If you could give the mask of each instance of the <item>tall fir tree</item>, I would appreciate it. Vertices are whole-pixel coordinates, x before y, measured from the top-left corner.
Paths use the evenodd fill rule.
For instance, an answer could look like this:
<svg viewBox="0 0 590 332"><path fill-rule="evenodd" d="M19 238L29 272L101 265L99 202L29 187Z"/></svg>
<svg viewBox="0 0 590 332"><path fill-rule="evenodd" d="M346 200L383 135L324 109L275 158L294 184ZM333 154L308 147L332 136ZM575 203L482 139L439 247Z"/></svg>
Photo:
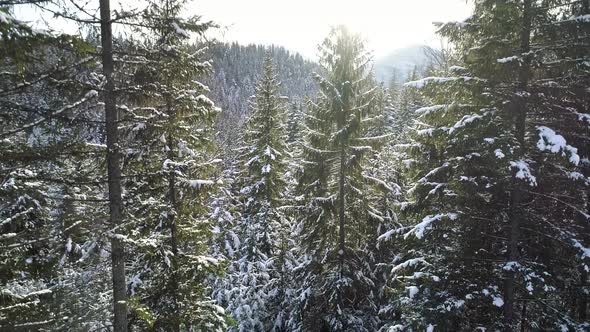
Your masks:
<svg viewBox="0 0 590 332"><path fill-rule="evenodd" d="M290 223L282 208L288 198L286 176L290 154L287 145L286 102L279 92L280 86L273 68L271 53L267 53L264 63L264 72L256 88L256 94L252 102L252 114L246 124L244 136L244 145L240 150L242 155L239 159L240 178L236 183L240 189L241 213L233 232L239 239L239 247L231 246L234 252L230 270L218 292L237 322L236 331L285 331L288 316L285 312L288 307L291 286L288 282L293 258L291 253L289 239Z"/></svg>
<svg viewBox="0 0 590 332"><path fill-rule="evenodd" d="M202 22L198 16L182 17L187 1L161 1L150 1L136 24L142 37L139 42L132 42L123 50L119 80L128 83L128 94L119 107L124 114L123 129L127 139L126 154L123 159L126 195L125 203L132 223L128 236L123 238L131 248L130 272L131 308L132 315L130 322L136 329L159 331L178 331L186 329L223 330L225 326L225 315L222 308L214 304L207 279L211 273L218 273L221 266L219 261L208 254L208 245L213 226L208 217L209 194L217 182L212 173L221 161L213 157L212 148L213 121L220 111L206 95L210 89L198 81L211 70L210 62L202 60L203 47L188 44L191 34L202 35L212 26L212 22Z"/></svg>
<svg viewBox="0 0 590 332"><path fill-rule="evenodd" d="M293 329L307 330L311 329L341 331L374 331L378 327L377 306L372 291L375 286L370 274L370 264L365 246L373 229L371 220L382 218L375 202L370 200L371 192L381 181L369 176L364 170L369 157L385 137L371 136L371 131L382 118L375 115L377 88L368 72L370 59L359 36L352 34L344 27L336 27L320 46L320 64L326 76L316 76L320 87L320 97L315 101L311 102L305 115L305 138L303 146L303 170L299 184L301 211L299 242L302 252L302 262L296 269L301 285L298 309L299 322Z"/></svg>

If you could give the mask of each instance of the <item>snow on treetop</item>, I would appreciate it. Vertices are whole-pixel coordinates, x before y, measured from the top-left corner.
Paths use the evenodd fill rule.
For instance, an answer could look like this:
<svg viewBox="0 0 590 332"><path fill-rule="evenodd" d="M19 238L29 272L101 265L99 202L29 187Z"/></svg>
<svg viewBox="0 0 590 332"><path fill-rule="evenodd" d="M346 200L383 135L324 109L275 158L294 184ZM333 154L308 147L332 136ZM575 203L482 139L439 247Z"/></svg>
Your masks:
<svg viewBox="0 0 590 332"><path fill-rule="evenodd" d="M542 151L549 151L553 153L557 153L561 152L563 156L564 155L569 154L569 161L575 165L579 165L580 158L577 152L577 148L567 144L565 138L560 135L555 133L555 131L547 127L543 126L536 127L539 132L540 139L537 143L537 147Z"/></svg>

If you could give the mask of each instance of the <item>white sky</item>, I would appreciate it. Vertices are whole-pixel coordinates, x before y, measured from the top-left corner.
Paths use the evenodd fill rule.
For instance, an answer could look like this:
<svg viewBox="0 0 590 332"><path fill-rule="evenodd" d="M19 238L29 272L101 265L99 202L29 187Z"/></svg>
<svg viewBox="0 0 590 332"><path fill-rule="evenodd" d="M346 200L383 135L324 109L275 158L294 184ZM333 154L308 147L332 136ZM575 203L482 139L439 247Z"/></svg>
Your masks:
<svg viewBox="0 0 590 332"><path fill-rule="evenodd" d="M202 15L204 19L214 21L223 27L213 35L224 41L237 41L243 44L254 43L281 45L292 51L296 51L311 59L316 59L317 46L329 32L331 26L344 24L354 31L362 34L376 57L382 56L396 49L412 45L425 44L433 46L439 45L432 22L464 20L470 13L470 4L465 0L195 0L190 3L186 15ZM39 9L24 8L16 12L20 18L30 22L40 21ZM43 15L52 22L52 26L70 33L75 33L76 29L72 24ZM111 0L111 8L117 8L119 3L129 7L141 6L142 0ZM88 0L88 6L96 8L98 0Z"/></svg>
<svg viewBox="0 0 590 332"><path fill-rule="evenodd" d="M276 44L301 53L306 57L315 58L317 46L327 34L331 25L346 24L354 31L361 33L366 39L375 56L382 56L395 49L418 44L438 45L432 22L441 22L466 19L470 12L470 6L465 0L250 0L195 0L191 6L196 14L202 15L206 19L210 19L225 27L222 39L226 41L237 41L241 43L253 43Z"/></svg>

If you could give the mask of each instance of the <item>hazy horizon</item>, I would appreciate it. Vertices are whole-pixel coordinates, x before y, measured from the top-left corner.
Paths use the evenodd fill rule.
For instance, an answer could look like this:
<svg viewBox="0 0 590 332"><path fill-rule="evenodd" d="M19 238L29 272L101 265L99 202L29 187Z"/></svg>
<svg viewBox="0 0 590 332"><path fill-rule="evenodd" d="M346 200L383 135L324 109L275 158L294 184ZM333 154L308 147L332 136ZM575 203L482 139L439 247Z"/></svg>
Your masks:
<svg viewBox="0 0 590 332"><path fill-rule="evenodd" d="M378 58L398 49L420 45L439 46L433 22L464 20L469 14L471 6L464 0L407 0L386 2L378 0L365 0L362 6L355 6L353 1L347 0L342 1L332 0L319 1L301 0L296 2L264 0L241 1L235 0L198 0L190 3L190 9L186 11L185 15L200 15L205 20L212 20L221 27L208 35L224 42L237 42L241 44L257 44L282 46L290 51L299 53L309 59L315 60L317 56L317 46L328 33L332 26L345 25L355 32L359 33L366 39L367 47ZM46 21L51 21L52 25L68 33L76 34L78 27L71 22L41 14L40 10L33 7L17 10L16 15L21 19L41 26ZM137 1L127 1L124 6L129 8L141 2Z"/></svg>
<svg viewBox="0 0 590 332"><path fill-rule="evenodd" d="M365 0L362 5L349 0L340 1L334 0L321 1L301 0L296 2L263 0L255 0L246 2L231 0L205 1L195 1L192 5L203 18L212 20L225 28L219 35L221 40L229 42L236 41L243 44L255 43L280 45L292 51L296 51L309 58L315 59L317 46L328 33L331 27L342 24L359 33L367 40L368 49L372 50L377 58L397 49L418 45L438 45L433 22L440 22L462 20L469 16L471 5L464 0L409 0L395 1Z"/></svg>

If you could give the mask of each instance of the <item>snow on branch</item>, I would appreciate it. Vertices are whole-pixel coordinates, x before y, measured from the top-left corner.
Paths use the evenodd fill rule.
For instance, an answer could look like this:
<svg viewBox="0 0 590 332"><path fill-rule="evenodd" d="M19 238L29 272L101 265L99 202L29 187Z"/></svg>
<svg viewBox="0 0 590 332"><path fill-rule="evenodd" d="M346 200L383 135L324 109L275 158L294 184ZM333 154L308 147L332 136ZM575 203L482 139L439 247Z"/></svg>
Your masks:
<svg viewBox="0 0 590 332"><path fill-rule="evenodd" d="M471 115L466 115L461 118L458 122L454 124L452 128L450 128L449 133L450 134L454 132L456 130L464 127L476 121L476 120L480 120L484 117L483 116L478 114L469 114Z"/></svg>
<svg viewBox="0 0 590 332"><path fill-rule="evenodd" d="M537 143L537 148L541 151L548 151L552 153L560 153L565 156L567 153L569 156L569 160L573 165L578 165L580 161L580 157L577 153L577 148L567 144L565 138L560 135L555 133L555 131L547 127L543 126L536 127L539 132L540 139Z"/></svg>
<svg viewBox="0 0 590 332"><path fill-rule="evenodd" d="M588 128L590 128L590 114L575 112L574 114L578 116L578 120L585 123L587 126L588 124Z"/></svg>
<svg viewBox="0 0 590 332"><path fill-rule="evenodd" d="M375 183L384 189L389 192L394 192L395 190L384 181L380 179L364 174L363 173L363 177L368 180Z"/></svg>
<svg viewBox="0 0 590 332"><path fill-rule="evenodd" d="M198 190L204 187L212 186L216 183L215 182L211 180L195 179L193 180L186 180L186 183L191 187Z"/></svg>
<svg viewBox="0 0 590 332"><path fill-rule="evenodd" d="M422 116L429 115L437 112L441 110L445 110L448 109L449 105L434 105L430 106L424 107L419 108L414 111L416 115Z"/></svg>
<svg viewBox="0 0 590 332"><path fill-rule="evenodd" d="M496 60L496 62L504 64L504 63L508 63L516 61L520 61L521 58L518 56L510 56L508 57L500 58Z"/></svg>
<svg viewBox="0 0 590 332"><path fill-rule="evenodd" d="M181 36L185 38L190 38L190 34L185 30L179 26L177 22L173 21L171 24L172 29L173 28L177 35Z"/></svg>
<svg viewBox="0 0 590 332"><path fill-rule="evenodd" d="M420 258L415 258L404 261L404 262L397 265L392 268L391 272L394 273L400 270L405 269L409 267L413 267L419 264L422 264L427 266L431 265L423 258L425 257L418 257Z"/></svg>
<svg viewBox="0 0 590 332"><path fill-rule="evenodd" d="M590 23L590 14L584 14L586 15L574 16L568 19L559 21L553 22L553 24L570 23L572 22L577 23Z"/></svg>
<svg viewBox="0 0 590 332"><path fill-rule="evenodd" d="M513 168L517 170L515 177L524 180L529 183L533 187L537 185L536 178L537 177L533 176L531 171L530 171L528 163L522 160L517 160L519 161L510 161L510 168Z"/></svg>
<svg viewBox="0 0 590 332"><path fill-rule="evenodd" d="M423 238L425 231L431 228L433 223L441 220L444 218L451 220L455 220L459 217L457 213L447 213L444 214L429 215L423 218L422 222L416 225L408 232L404 235L404 239L406 239L412 235L419 239Z"/></svg>
<svg viewBox="0 0 590 332"><path fill-rule="evenodd" d="M590 248L584 247L578 240L574 239L572 239L575 249L576 248L580 251L582 259L590 258Z"/></svg>
<svg viewBox="0 0 590 332"><path fill-rule="evenodd" d="M483 79L467 76L461 76L459 77L427 77L419 80L413 81L408 82L404 84L404 87L414 88L417 89L421 89L425 87L430 84L441 84L451 82L461 81L466 82L474 80L477 81L483 81Z"/></svg>

